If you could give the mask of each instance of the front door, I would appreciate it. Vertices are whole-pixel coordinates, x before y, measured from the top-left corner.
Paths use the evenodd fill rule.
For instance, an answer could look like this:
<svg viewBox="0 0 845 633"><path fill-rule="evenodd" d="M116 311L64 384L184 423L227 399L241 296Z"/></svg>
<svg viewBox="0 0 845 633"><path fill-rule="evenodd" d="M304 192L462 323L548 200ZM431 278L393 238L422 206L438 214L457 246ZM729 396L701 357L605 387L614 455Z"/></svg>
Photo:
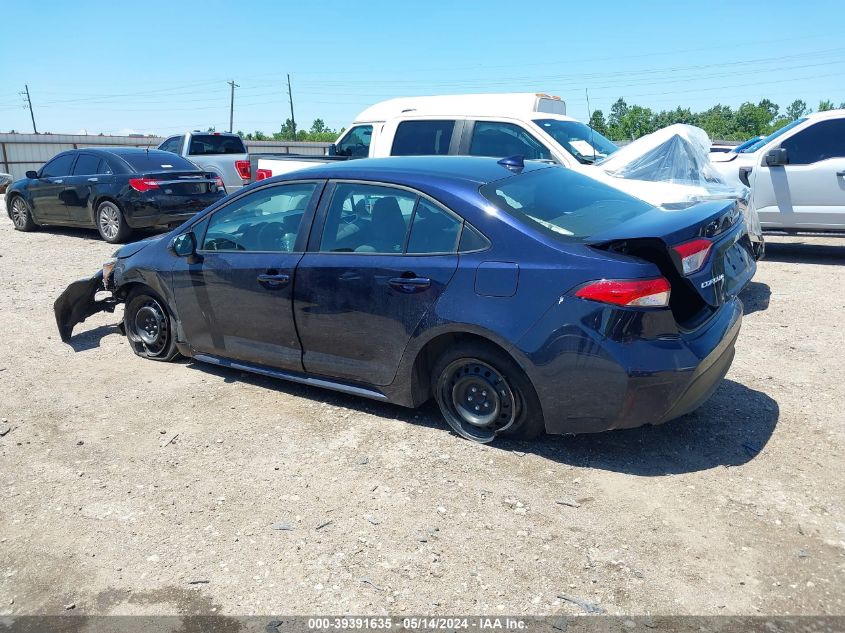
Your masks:
<svg viewBox="0 0 845 633"><path fill-rule="evenodd" d="M312 237L312 246L299 264L295 293L295 317L302 345L304 369L310 373L378 385L391 384L408 342L450 281L457 267L457 242L462 224L461 220L432 201L410 190L366 183L337 183L330 202L320 206L325 208L322 233Z"/></svg>
<svg viewBox="0 0 845 633"><path fill-rule="evenodd" d="M270 185L241 196L195 224L194 229L198 244L197 261L180 258L173 267L173 284L177 308L187 342L195 351L280 369L302 371L301 350L293 320L292 299L296 270L307 240L307 232L323 183L311 181Z"/></svg>
<svg viewBox="0 0 845 633"><path fill-rule="evenodd" d="M64 184L65 179L69 177L76 156L73 152L58 155L42 167L39 173L38 180L29 186L32 201L33 215L36 222L51 223L66 223L68 219L68 212L63 200Z"/></svg>
<svg viewBox="0 0 845 633"><path fill-rule="evenodd" d="M765 152L761 152L761 165L754 167L752 173L752 201L758 213L763 228L820 229L845 230L845 118L818 121L811 126L803 129L784 139L779 145L787 152L788 165L770 166L765 165Z"/></svg>

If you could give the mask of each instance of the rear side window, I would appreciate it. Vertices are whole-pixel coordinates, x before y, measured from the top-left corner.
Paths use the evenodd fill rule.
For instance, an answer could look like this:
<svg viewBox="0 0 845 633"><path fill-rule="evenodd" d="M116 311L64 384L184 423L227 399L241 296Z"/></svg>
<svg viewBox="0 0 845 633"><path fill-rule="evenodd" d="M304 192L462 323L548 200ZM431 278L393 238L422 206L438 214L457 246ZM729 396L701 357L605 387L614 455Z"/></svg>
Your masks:
<svg viewBox="0 0 845 633"><path fill-rule="evenodd" d="M397 156L420 155L443 155L448 154L450 144L455 124L455 120L425 120L423 121L404 121L399 124L396 131L392 148L391 155Z"/></svg>
<svg viewBox="0 0 845 633"><path fill-rule="evenodd" d="M353 127L349 131L337 145L336 150L337 155L357 158L368 157L373 129L372 125L362 125Z"/></svg>
<svg viewBox="0 0 845 633"><path fill-rule="evenodd" d="M570 242L584 241L593 235L651 211L653 207L614 188L562 167L550 167L525 173L484 185L480 191L492 204L526 223L559 240Z"/></svg>
<svg viewBox="0 0 845 633"><path fill-rule="evenodd" d="M136 172L141 173L149 171L181 171L185 170L196 171L197 167L192 163L181 156L159 150L152 150L148 151L141 151L134 153L120 154L121 158L127 162Z"/></svg>
<svg viewBox="0 0 845 633"><path fill-rule="evenodd" d="M511 123L478 121L474 125L469 153L471 156L506 157L521 155L526 159L552 159L550 151L539 141L519 126Z"/></svg>
<svg viewBox="0 0 845 633"><path fill-rule="evenodd" d="M453 216L426 200L421 198L418 203L414 214L408 246L406 253L413 254L436 253L448 253L455 252L462 222Z"/></svg>
<svg viewBox="0 0 845 633"><path fill-rule="evenodd" d="M780 146L787 150L788 165L803 165L810 164L831 158L845 157L845 119L821 121L799 132L782 142Z"/></svg>
<svg viewBox="0 0 845 633"><path fill-rule="evenodd" d="M53 177L66 176L70 174L75 154L65 154L56 157L47 163L42 169L40 175L42 177Z"/></svg>
<svg viewBox="0 0 845 633"><path fill-rule="evenodd" d="M97 173L107 175L113 174L113 170L110 164L106 159L102 159L98 166Z"/></svg>
<svg viewBox="0 0 845 633"><path fill-rule="evenodd" d="M193 155L232 154L243 154L247 153L244 145L241 139L236 136L206 134L208 135L192 135L188 154Z"/></svg>
<svg viewBox="0 0 845 633"><path fill-rule="evenodd" d="M79 155L79 157L73 169L73 175L94 175L98 173L98 168L100 161L99 157L89 154L84 153Z"/></svg>

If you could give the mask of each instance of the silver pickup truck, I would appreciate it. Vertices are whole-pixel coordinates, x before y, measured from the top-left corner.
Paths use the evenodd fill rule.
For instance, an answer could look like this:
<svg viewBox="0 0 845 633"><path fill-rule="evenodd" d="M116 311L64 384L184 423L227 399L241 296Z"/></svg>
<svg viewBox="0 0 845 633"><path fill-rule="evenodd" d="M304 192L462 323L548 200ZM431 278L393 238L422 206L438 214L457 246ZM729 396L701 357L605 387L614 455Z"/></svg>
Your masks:
<svg viewBox="0 0 845 633"><path fill-rule="evenodd" d="M202 170L218 175L222 180L227 193L233 193L249 183L251 179L251 167L247 150L242 140L236 133L226 133L193 131L180 135L169 137L158 146L159 150L168 151L179 155L189 160Z"/></svg>

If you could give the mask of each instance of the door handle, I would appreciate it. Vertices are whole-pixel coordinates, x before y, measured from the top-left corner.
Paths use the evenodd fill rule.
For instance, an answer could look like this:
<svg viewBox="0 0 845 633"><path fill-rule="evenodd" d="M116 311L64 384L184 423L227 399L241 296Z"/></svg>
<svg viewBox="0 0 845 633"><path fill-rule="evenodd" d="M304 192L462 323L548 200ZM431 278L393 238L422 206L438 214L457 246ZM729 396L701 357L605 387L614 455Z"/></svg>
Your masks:
<svg viewBox="0 0 845 633"><path fill-rule="evenodd" d="M55 184L61 184L63 183L63 179L52 179L51 182Z"/></svg>
<svg viewBox="0 0 845 633"><path fill-rule="evenodd" d="M96 177L91 177L87 179L89 183L90 182L98 182L98 178Z"/></svg>
<svg viewBox="0 0 845 633"><path fill-rule="evenodd" d="M288 284L290 280L290 276L288 274L268 273L260 274L257 277L258 282L267 288L274 289L280 288Z"/></svg>
<svg viewBox="0 0 845 633"><path fill-rule="evenodd" d="M395 278L391 278L388 282L390 286L404 293L412 293L424 291L431 286L431 281L429 278L415 277L397 277Z"/></svg>

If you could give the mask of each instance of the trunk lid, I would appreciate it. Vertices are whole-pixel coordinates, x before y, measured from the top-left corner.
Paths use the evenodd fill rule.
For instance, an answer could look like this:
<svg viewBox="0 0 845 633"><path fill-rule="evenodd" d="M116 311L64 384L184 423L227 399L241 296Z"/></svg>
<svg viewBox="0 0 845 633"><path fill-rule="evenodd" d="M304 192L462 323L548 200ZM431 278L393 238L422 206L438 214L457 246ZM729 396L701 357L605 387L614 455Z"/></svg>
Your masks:
<svg viewBox="0 0 845 633"><path fill-rule="evenodd" d="M756 270L751 244L740 207L733 201L714 201L697 204L684 209L668 210L658 208L593 236L587 243L596 248L637 257L654 263L671 284L670 304L677 321L683 327L692 328L738 294L750 281ZM681 255L674 248L678 246L701 238L711 243L710 251L699 269L685 274Z"/></svg>

